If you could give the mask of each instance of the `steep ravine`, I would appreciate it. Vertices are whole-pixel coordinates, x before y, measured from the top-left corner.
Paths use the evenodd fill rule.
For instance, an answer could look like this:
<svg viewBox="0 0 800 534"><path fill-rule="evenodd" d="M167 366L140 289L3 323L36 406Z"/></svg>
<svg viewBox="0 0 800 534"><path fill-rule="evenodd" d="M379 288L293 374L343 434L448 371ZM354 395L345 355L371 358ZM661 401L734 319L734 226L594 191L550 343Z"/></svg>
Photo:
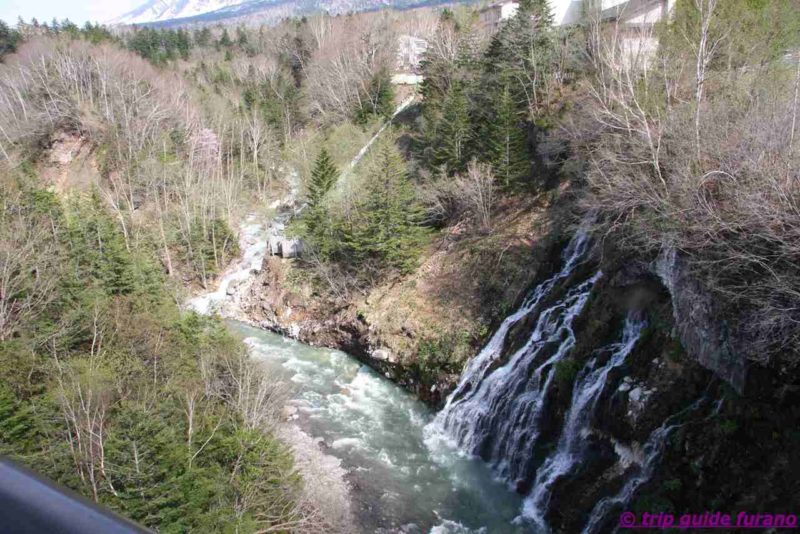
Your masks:
<svg viewBox="0 0 800 534"><path fill-rule="evenodd" d="M286 390L288 397L283 408L284 423L278 426L277 434L294 453L295 464L304 481L304 499L328 521L326 532L405 533L469 534L485 528L492 532L524 532L524 527L511 524L521 505L520 498L493 478L489 469L479 460L465 457L450 447L432 447L426 443L424 429L433 417L430 408L403 389L343 352L310 346L289 338L253 326L241 306L259 272L269 232L263 219L252 215L241 224L240 238L241 257L232 263L219 279L216 290L193 297L186 306L202 313L218 313L225 318L232 333L243 340L251 357L260 363L279 391Z"/></svg>
<svg viewBox="0 0 800 534"><path fill-rule="evenodd" d="M609 247L605 251L589 241L540 248L540 266L526 298L487 338L489 344L469 364L446 408L426 432L440 446L453 446L483 459L501 479L526 498L517 524L532 530L547 529L557 532L609 532L616 526L621 510L685 513L754 511L785 513L798 509L798 449L798 388L769 379L769 371L737 359L734 342L723 334L729 330L714 313L712 301L672 257L630 258ZM267 258L244 301L251 319L262 326L316 345L337 347L349 352L426 400L436 403L441 397L419 387L421 379L402 355L384 353L374 345L370 324L348 307L320 311L311 297L292 294L282 276L280 260ZM449 392L455 388L459 376L441 376L436 388ZM575 248L585 247L576 258Z"/></svg>
<svg viewBox="0 0 800 534"><path fill-rule="evenodd" d="M746 511L784 513L798 509L798 444L798 387L778 381L775 373L746 361L736 327L719 315L713 299L690 274L680 254L668 248L654 258L630 257L608 244L601 246L586 230L566 231L558 214L567 208L560 202L505 209L500 226L518 225L518 232L502 238L521 251L514 260L526 266L513 282L521 288L508 311L478 309L476 314L491 320L482 341L477 338L463 370L424 368L420 363L418 331L405 325L428 321L431 313L418 298L402 308L410 317L387 339L386 324L372 323L372 317L391 316L362 308L393 305L385 288L352 302L323 299L292 278L291 261L265 255L258 242L258 226L243 226L244 274L228 275L213 298L221 299L227 315L310 345L343 350L434 407L444 407L434 419L419 411L414 424L391 428L397 439L417 438L423 420L425 447L414 454L463 454L483 460L496 479L524 498L512 524L506 514L467 518L473 527L491 524L493 531L570 532L601 533L615 529L621 511L690 513ZM364 478L353 474L388 451L379 438L383 415L370 425L378 437L357 430L333 431L330 443L353 443L351 435L360 435L359 455L349 458L360 523L366 530L401 524L431 525L426 503L413 505L403 491L392 495L400 504L375 504L375 495L394 483L394 469ZM444 270L437 283L462 288L462 298L479 302L477 286L446 278L463 276L463 272ZM412 275L411 280L395 279L389 292L415 291L416 286L429 284L424 275ZM448 247L446 234L437 250L458 262L457 246ZM340 394L324 391L325 406L337 406ZM452 518L465 519L464 511L441 502ZM429 257L419 270L432 270ZM383 479L381 488L366 482ZM486 475L468 478L474 485ZM446 310L448 300L433 309Z"/></svg>

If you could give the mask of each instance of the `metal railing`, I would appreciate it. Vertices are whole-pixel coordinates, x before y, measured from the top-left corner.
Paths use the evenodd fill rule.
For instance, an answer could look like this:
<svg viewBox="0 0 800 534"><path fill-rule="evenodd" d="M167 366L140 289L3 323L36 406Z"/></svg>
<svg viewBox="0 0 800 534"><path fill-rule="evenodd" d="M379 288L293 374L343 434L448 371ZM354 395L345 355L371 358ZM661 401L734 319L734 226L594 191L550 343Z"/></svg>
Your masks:
<svg viewBox="0 0 800 534"><path fill-rule="evenodd" d="M32 471L6 458L0 458L0 533L27 534L135 534L151 532L128 520L78 495L70 490L55 484Z"/></svg>

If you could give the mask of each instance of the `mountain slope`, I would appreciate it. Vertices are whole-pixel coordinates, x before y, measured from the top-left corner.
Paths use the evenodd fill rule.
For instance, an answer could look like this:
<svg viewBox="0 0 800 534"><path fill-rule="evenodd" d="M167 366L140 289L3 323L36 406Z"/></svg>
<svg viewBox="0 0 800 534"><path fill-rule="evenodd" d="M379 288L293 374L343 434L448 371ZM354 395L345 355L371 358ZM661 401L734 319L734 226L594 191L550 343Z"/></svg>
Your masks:
<svg viewBox="0 0 800 534"><path fill-rule="evenodd" d="M117 24L137 24L155 22L192 17L242 3L241 0L148 0L147 2L110 22Z"/></svg>
<svg viewBox="0 0 800 534"><path fill-rule="evenodd" d="M171 26L193 24L204 24L226 20L230 21L247 17L246 23L272 23L284 18L322 11L334 14L372 10L388 7L401 9L448 3L452 0L245 0L150 0L143 5L112 21L115 24L147 24L153 26Z"/></svg>

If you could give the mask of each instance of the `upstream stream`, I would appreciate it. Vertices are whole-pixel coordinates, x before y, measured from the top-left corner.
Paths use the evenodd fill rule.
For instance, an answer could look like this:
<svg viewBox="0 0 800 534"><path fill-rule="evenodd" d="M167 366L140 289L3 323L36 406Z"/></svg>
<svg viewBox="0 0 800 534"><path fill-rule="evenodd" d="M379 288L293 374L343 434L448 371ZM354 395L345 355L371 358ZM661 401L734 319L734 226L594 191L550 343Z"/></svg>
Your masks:
<svg viewBox="0 0 800 534"><path fill-rule="evenodd" d="M458 534L531 532L512 523L522 509L522 499L496 478L485 463L458 452L446 440L433 437L425 429L434 418L434 412L403 389L343 352L310 346L265 330L254 328L234 318L243 318L238 303L240 290L260 267L266 250L267 229L251 216L241 226L241 258L227 270L214 290L191 299L186 306L201 313L219 313L225 318L232 332L243 340L253 358L263 362L266 371L293 384L290 422L317 440L325 453L337 457L348 472L354 516L363 532Z"/></svg>

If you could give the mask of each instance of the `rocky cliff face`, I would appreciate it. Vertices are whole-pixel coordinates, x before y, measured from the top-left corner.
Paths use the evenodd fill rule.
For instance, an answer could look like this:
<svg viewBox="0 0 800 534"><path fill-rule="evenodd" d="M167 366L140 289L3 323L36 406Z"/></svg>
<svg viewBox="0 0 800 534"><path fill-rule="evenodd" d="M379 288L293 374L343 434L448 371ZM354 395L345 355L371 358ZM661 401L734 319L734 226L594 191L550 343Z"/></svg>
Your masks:
<svg viewBox="0 0 800 534"><path fill-rule="evenodd" d="M692 358L730 384L740 394L744 392L747 380L748 362L744 351L739 348L741 342L717 308L713 299L690 274L685 261L674 248L665 248L654 263L653 268L671 295L674 319L677 331L682 344Z"/></svg>
<svg viewBox="0 0 800 534"><path fill-rule="evenodd" d="M795 431L800 415L798 389L763 380L766 370L748 362L739 347L744 341L716 314L714 302L691 277L679 256L667 252L652 262L620 258L612 251L606 251L601 267L604 272L574 329L578 340L571 356L575 370L591 364L599 349L619 335L621 322L633 309L647 324L625 363L612 369L582 432L585 452L578 467L552 479L544 517L555 532L609 532L615 528L621 511L686 513L713 510L734 514L744 509L784 513L800 505L800 484L786 472L800 473L800 457L793 452L800 443L800 434ZM562 380L547 406L545 437L538 447L546 451L561 447L577 385L584 370L577 373L578 380Z"/></svg>
<svg viewBox="0 0 800 534"><path fill-rule="evenodd" d="M351 354L382 374L410 390L420 398L433 404L441 402L443 393L447 392L458 377L457 373L434 377L432 383L424 379L413 362L395 349L387 347L384 339L352 305L336 305L328 301L317 300L301 292L287 289L286 273L287 265L279 258L271 257L265 259L262 269L242 298L242 308L248 321L260 327L271 330L312 345L336 348Z"/></svg>
<svg viewBox="0 0 800 534"><path fill-rule="evenodd" d="M478 351L482 343L509 311L517 306L540 271L559 254L552 218L548 210L550 199L544 196L508 199L497 208L495 231L487 234L468 232L460 224L442 233L422 258L416 271L406 276L388 278L364 293L353 291L348 298L335 297L313 283L303 265L269 256L242 300L242 307L251 322L314 345L339 348L355 356L433 405L438 406L457 381L464 363Z"/></svg>

